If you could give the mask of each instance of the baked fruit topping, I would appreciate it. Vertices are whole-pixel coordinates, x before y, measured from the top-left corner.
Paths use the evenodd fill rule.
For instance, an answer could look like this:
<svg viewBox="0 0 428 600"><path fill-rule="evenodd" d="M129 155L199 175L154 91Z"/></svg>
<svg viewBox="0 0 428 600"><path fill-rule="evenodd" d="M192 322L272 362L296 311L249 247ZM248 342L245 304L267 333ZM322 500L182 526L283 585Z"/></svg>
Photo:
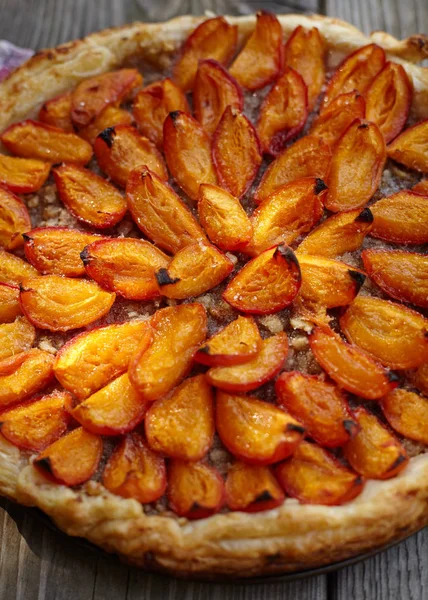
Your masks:
<svg viewBox="0 0 428 600"><path fill-rule="evenodd" d="M237 198L241 198L252 184L262 161L261 149L256 131L247 117L235 107L227 106L214 133L212 145L212 156L215 168L220 185Z"/></svg>
<svg viewBox="0 0 428 600"><path fill-rule="evenodd" d="M205 21L196 28L183 44L180 55L173 68L173 81L185 92L192 89L194 81L198 68L199 61L208 58L216 60L223 65L227 65L233 57L236 48L238 31L236 26L230 26L224 17L217 17Z"/></svg>
<svg viewBox="0 0 428 600"><path fill-rule="evenodd" d="M258 512L275 508L283 503L285 495L273 473L271 467L262 465L252 465L241 462L235 462L230 468L228 472L225 484L225 490L226 504L231 511Z"/></svg>
<svg viewBox="0 0 428 600"><path fill-rule="evenodd" d="M329 505L339 505L351 500L361 493L364 481L354 472L339 462L335 456L319 446L305 441L300 444L293 456L287 461L279 465L276 469L276 474L281 485L287 494L303 503Z"/></svg>
<svg viewBox="0 0 428 600"><path fill-rule="evenodd" d="M265 86L276 79L283 67L283 54L282 27L276 16L264 11L257 13L257 22L254 30L247 40L244 46L232 64L229 71L232 76L244 87L250 90L256 90Z"/></svg>
<svg viewBox="0 0 428 600"><path fill-rule="evenodd" d="M110 457L103 471L102 481L105 487L114 494L127 498L133 498L143 503L150 503L161 497L165 492L167 484L165 464L163 459L149 448L142 435L134 431L123 438Z"/></svg>
<svg viewBox="0 0 428 600"><path fill-rule="evenodd" d="M169 71L150 75L146 88L137 68L124 68L92 77L42 105L38 119L11 124L0 136L9 155L0 153L0 435L26 453L40 453L32 460L37 471L58 485L79 486L92 479L112 494L150 505L144 512L197 520L226 511L266 511L285 502L338 505L352 501L362 490L366 479L389 479L399 474L428 441L428 286L428 264L424 244L428 242L428 185L419 172L428 172L428 121L414 122L413 83L404 63L386 62L385 51L374 43L354 51L333 71L325 59L328 45L318 29L299 27L286 36L277 17L262 11L250 36L238 40L238 29L222 17L207 19L191 33Z"/></svg>
<svg viewBox="0 0 428 600"><path fill-rule="evenodd" d="M264 251L247 263L228 285L223 295L224 300L236 309L243 312L253 314L271 314L279 311L292 303L301 286L301 276L299 263L293 251L287 246L283 244Z"/></svg>
<svg viewBox="0 0 428 600"><path fill-rule="evenodd" d="M21 234L31 228L31 221L26 207L22 201L13 193L7 189L0 186L0 246L7 250L13 250L23 245L24 241Z"/></svg>
<svg viewBox="0 0 428 600"><path fill-rule="evenodd" d="M171 461L168 471L168 498L170 508L179 516L187 517L189 519L198 519L207 517L219 511L224 503L224 481L216 469L204 463L176 460Z"/></svg>
<svg viewBox="0 0 428 600"><path fill-rule="evenodd" d="M244 105L244 99L242 91L238 83L221 64L212 59L200 60L193 88L193 109L196 118L208 134L212 135L216 129L225 111L228 106L242 112ZM178 106L170 109L173 110L184 110Z"/></svg>
<svg viewBox="0 0 428 600"><path fill-rule="evenodd" d="M280 461L291 455L303 438L305 430L301 423L275 405L260 400L254 397L234 395L223 391L218 391L216 401L216 427L220 438L226 447L235 457L252 464L272 464Z"/></svg>
<svg viewBox="0 0 428 600"><path fill-rule="evenodd" d="M46 181L50 171L50 163L35 159L14 157L0 154L0 183L13 192L17 194L36 192L41 188Z"/></svg>
<svg viewBox="0 0 428 600"><path fill-rule="evenodd" d="M103 442L101 437L87 431L83 428L79 427L54 442L38 455L33 464L44 476L56 482L71 486L75 486L83 483L93 476L97 468L100 461L103 449Z"/></svg>
<svg viewBox="0 0 428 600"><path fill-rule="evenodd" d="M125 189L131 171L141 165L148 167L162 179L166 181L168 177L164 159L154 144L147 138L141 135L134 127L125 125L117 125L103 130L96 138L94 145L95 156L100 167L111 179L115 183Z"/></svg>
<svg viewBox="0 0 428 600"><path fill-rule="evenodd" d="M64 164L52 170L61 200L73 216L81 222L94 227L103 229L113 226L123 218L127 208L126 201L115 187L107 181L89 170L71 164Z"/></svg>
<svg viewBox="0 0 428 600"><path fill-rule="evenodd" d="M355 435L358 428L353 418L345 397L336 386L325 382L316 376L305 375L296 371L281 373L275 384L278 403L300 421L309 436L323 446L331 448L342 446Z"/></svg>

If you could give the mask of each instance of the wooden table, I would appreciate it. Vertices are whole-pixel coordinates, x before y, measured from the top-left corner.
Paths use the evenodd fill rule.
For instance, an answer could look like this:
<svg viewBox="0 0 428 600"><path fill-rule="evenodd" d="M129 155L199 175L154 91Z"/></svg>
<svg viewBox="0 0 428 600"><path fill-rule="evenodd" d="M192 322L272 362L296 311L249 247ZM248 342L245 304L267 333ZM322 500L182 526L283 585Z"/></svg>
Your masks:
<svg viewBox="0 0 428 600"><path fill-rule="evenodd" d="M334 573L288 583L267 583L244 585L209 584L178 581L165 576L151 575L120 564L118 560L86 550L64 536L52 531L26 510L7 501L0 500L0 600L159 600L272 600L276 599L321 600L428 600L428 530L423 531L397 546L361 563ZM281 0L274 2L229 0L0 0L0 39L7 39L19 45L36 49L53 46L103 28L137 20L164 20L179 14L200 14L209 9L222 13L248 14L262 7L278 12L316 12L336 16L349 21L367 33L373 29L383 29L398 37L428 32L428 6L426 0Z"/></svg>

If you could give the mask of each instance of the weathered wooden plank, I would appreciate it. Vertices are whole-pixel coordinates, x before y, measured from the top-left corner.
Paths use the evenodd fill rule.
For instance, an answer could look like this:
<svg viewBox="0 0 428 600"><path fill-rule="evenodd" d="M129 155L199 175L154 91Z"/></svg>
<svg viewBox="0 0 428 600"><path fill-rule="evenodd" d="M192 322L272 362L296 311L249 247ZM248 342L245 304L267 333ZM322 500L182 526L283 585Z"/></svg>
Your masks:
<svg viewBox="0 0 428 600"><path fill-rule="evenodd" d="M424 0L390 0L360 0L356 2L349 2L349 0L326 0L326 14L344 19L352 23L366 33L376 30L383 30L401 39L415 33L426 33L428 29L428 14L427 5Z"/></svg>

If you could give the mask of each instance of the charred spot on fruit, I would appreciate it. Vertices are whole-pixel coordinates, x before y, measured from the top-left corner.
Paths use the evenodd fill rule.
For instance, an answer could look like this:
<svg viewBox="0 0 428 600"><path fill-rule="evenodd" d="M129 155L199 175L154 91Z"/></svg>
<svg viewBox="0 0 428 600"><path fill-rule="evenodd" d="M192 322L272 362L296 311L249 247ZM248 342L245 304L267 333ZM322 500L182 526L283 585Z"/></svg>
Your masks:
<svg viewBox="0 0 428 600"><path fill-rule="evenodd" d="M80 252L80 257L84 265L85 266L89 264L90 260L90 254L88 248L89 247L85 247L81 253Z"/></svg>
<svg viewBox="0 0 428 600"><path fill-rule="evenodd" d="M315 195L319 195L323 191L328 189L328 187L325 183L321 178L316 178L315 186L314 187L314 191Z"/></svg>
<svg viewBox="0 0 428 600"><path fill-rule="evenodd" d="M288 432L292 432L292 431L303 434L306 430L303 426L296 424L292 423L288 423L285 428L285 431Z"/></svg>
<svg viewBox="0 0 428 600"><path fill-rule="evenodd" d="M195 512L203 508L197 501L194 501L191 506L189 512Z"/></svg>
<svg viewBox="0 0 428 600"><path fill-rule="evenodd" d="M33 240L33 238L27 234L25 233L23 233L21 234L25 242L32 242Z"/></svg>
<svg viewBox="0 0 428 600"><path fill-rule="evenodd" d="M171 278L166 268L160 268L155 274L155 276L159 286L169 285L170 284L174 284L180 281L180 279L178 278Z"/></svg>
<svg viewBox="0 0 428 600"><path fill-rule="evenodd" d="M114 127L108 127L105 129L100 133L99 133L97 137L103 140L110 149L112 147L114 138L116 133Z"/></svg>
<svg viewBox="0 0 428 600"><path fill-rule="evenodd" d="M388 471L392 471L394 470L407 460L407 458L404 454L400 454L394 462L389 468Z"/></svg>
<svg viewBox="0 0 428 600"><path fill-rule="evenodd" d="M271 494L268 490L265 490L257 496L256 497L254 500L254 503L258 503L270 501L275 499L273 497Z"/></svg>
<svg viewBox="0 0 428 600"><path fill-rule="evenodd" d="M398 374L392 371L388 371L386 375L387 375L388 380L393 383L395 382L399 382L400 380L400 378Z"/></svg>
<svg viewBox="0 0 428 600"><path fill-rule="evenodd" d="M63 166L64 163L62 162L58 162L60 163L55 163L52 165L52 169L56 169L62 166Z"/></svg>
<svg viewBox="0 0 428 600"><path fill-rule="evenodd" d="M367 129L369 128L369 124L367 123L363 123L359 125L358 124L358 129Z"/></svg>
<svg viewBox="0 0 428 600"><path fill-rule="evenodd" d="M201 352L205 354L210 354L210 349L209 345L206 345L202 347L197 351L200 352Z"/></svg>
<svg viewBox="0 0 428 600"><path fill-rule="evenodd" d="M278 255L285 259L289 263L296 265L300 269L299 263L295 254L292 249L284 244L281 244L276 247L273 257L276 259Z"/></svg>
<svg viewBox="0 0 428 600"><path fill-rule="evenodd" d="M38 459L34 462L45 471L50 474L53 475L53 473L50 459L47 457L39 459Z"/></svg>
<svg viewBox="0 0 428 600"><path fill-rule="evenodd" d="M362 273L361 272L350 269L349 268L348 272L351 278L356 282L357 290L361 288L365 281L366 276Z"/></svg>
<svg viewBox="0 0 428 600"><path fill-rule="evenodd" d="M364 208L360 214L356 217L355 221L359 221L368 223L372 223L374 219L373 214L369 208Z"/></svg>
<svg viewBox="0 0 428 600"><path fill-rule="evenodd" d="M357 433L359 429L359 427L356 422L351 419L345 419L343 422L343 426L345 430L348 434L350 438L350 439L354 438Z"/></svg>
<svg viewBox="0 0 428 600"><path fill-rule="evenodd" d="M175 125L177 120L178 120L180 116L180 112L181 111L177 110L169 113L169 117L171 118L173 124Z"/></svg>
<svg viewBox="0 0 428 600"><path fill-rule="evenodd" d="M21 284L23 283L19 283L18 285L20 294L21 293L30 292L33 290L30 288L26 288Z"/></svg>

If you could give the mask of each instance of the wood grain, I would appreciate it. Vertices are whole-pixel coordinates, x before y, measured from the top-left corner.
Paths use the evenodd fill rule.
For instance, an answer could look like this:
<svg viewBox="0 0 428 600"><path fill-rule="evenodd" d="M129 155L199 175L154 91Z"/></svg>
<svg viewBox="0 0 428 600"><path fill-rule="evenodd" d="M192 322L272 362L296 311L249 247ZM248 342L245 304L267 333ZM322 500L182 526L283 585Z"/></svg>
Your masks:
<svg viewBox="0 0 428 600"><path fill-rule="evenodd" d="M186 582L147 573L123 565L115 558L92 552L48 528L24 508L0 499L0 600L268 600L428 600L428 531L422 532L403 543L371 559L333 574L287 583L265 583L246 585ZM0 0L0 39L7 39L19 45L37 49L56 45L106 27L119 25L135 20L164 20L180 14L203 14L207 9L218 13L247 14L263 8L279 12L322 12L348 20L367 33L374 29L383 29L398 37L404 37L412 33L428 31L428 11L426 0L293 0L286 1L200 0Z"/></svg>

